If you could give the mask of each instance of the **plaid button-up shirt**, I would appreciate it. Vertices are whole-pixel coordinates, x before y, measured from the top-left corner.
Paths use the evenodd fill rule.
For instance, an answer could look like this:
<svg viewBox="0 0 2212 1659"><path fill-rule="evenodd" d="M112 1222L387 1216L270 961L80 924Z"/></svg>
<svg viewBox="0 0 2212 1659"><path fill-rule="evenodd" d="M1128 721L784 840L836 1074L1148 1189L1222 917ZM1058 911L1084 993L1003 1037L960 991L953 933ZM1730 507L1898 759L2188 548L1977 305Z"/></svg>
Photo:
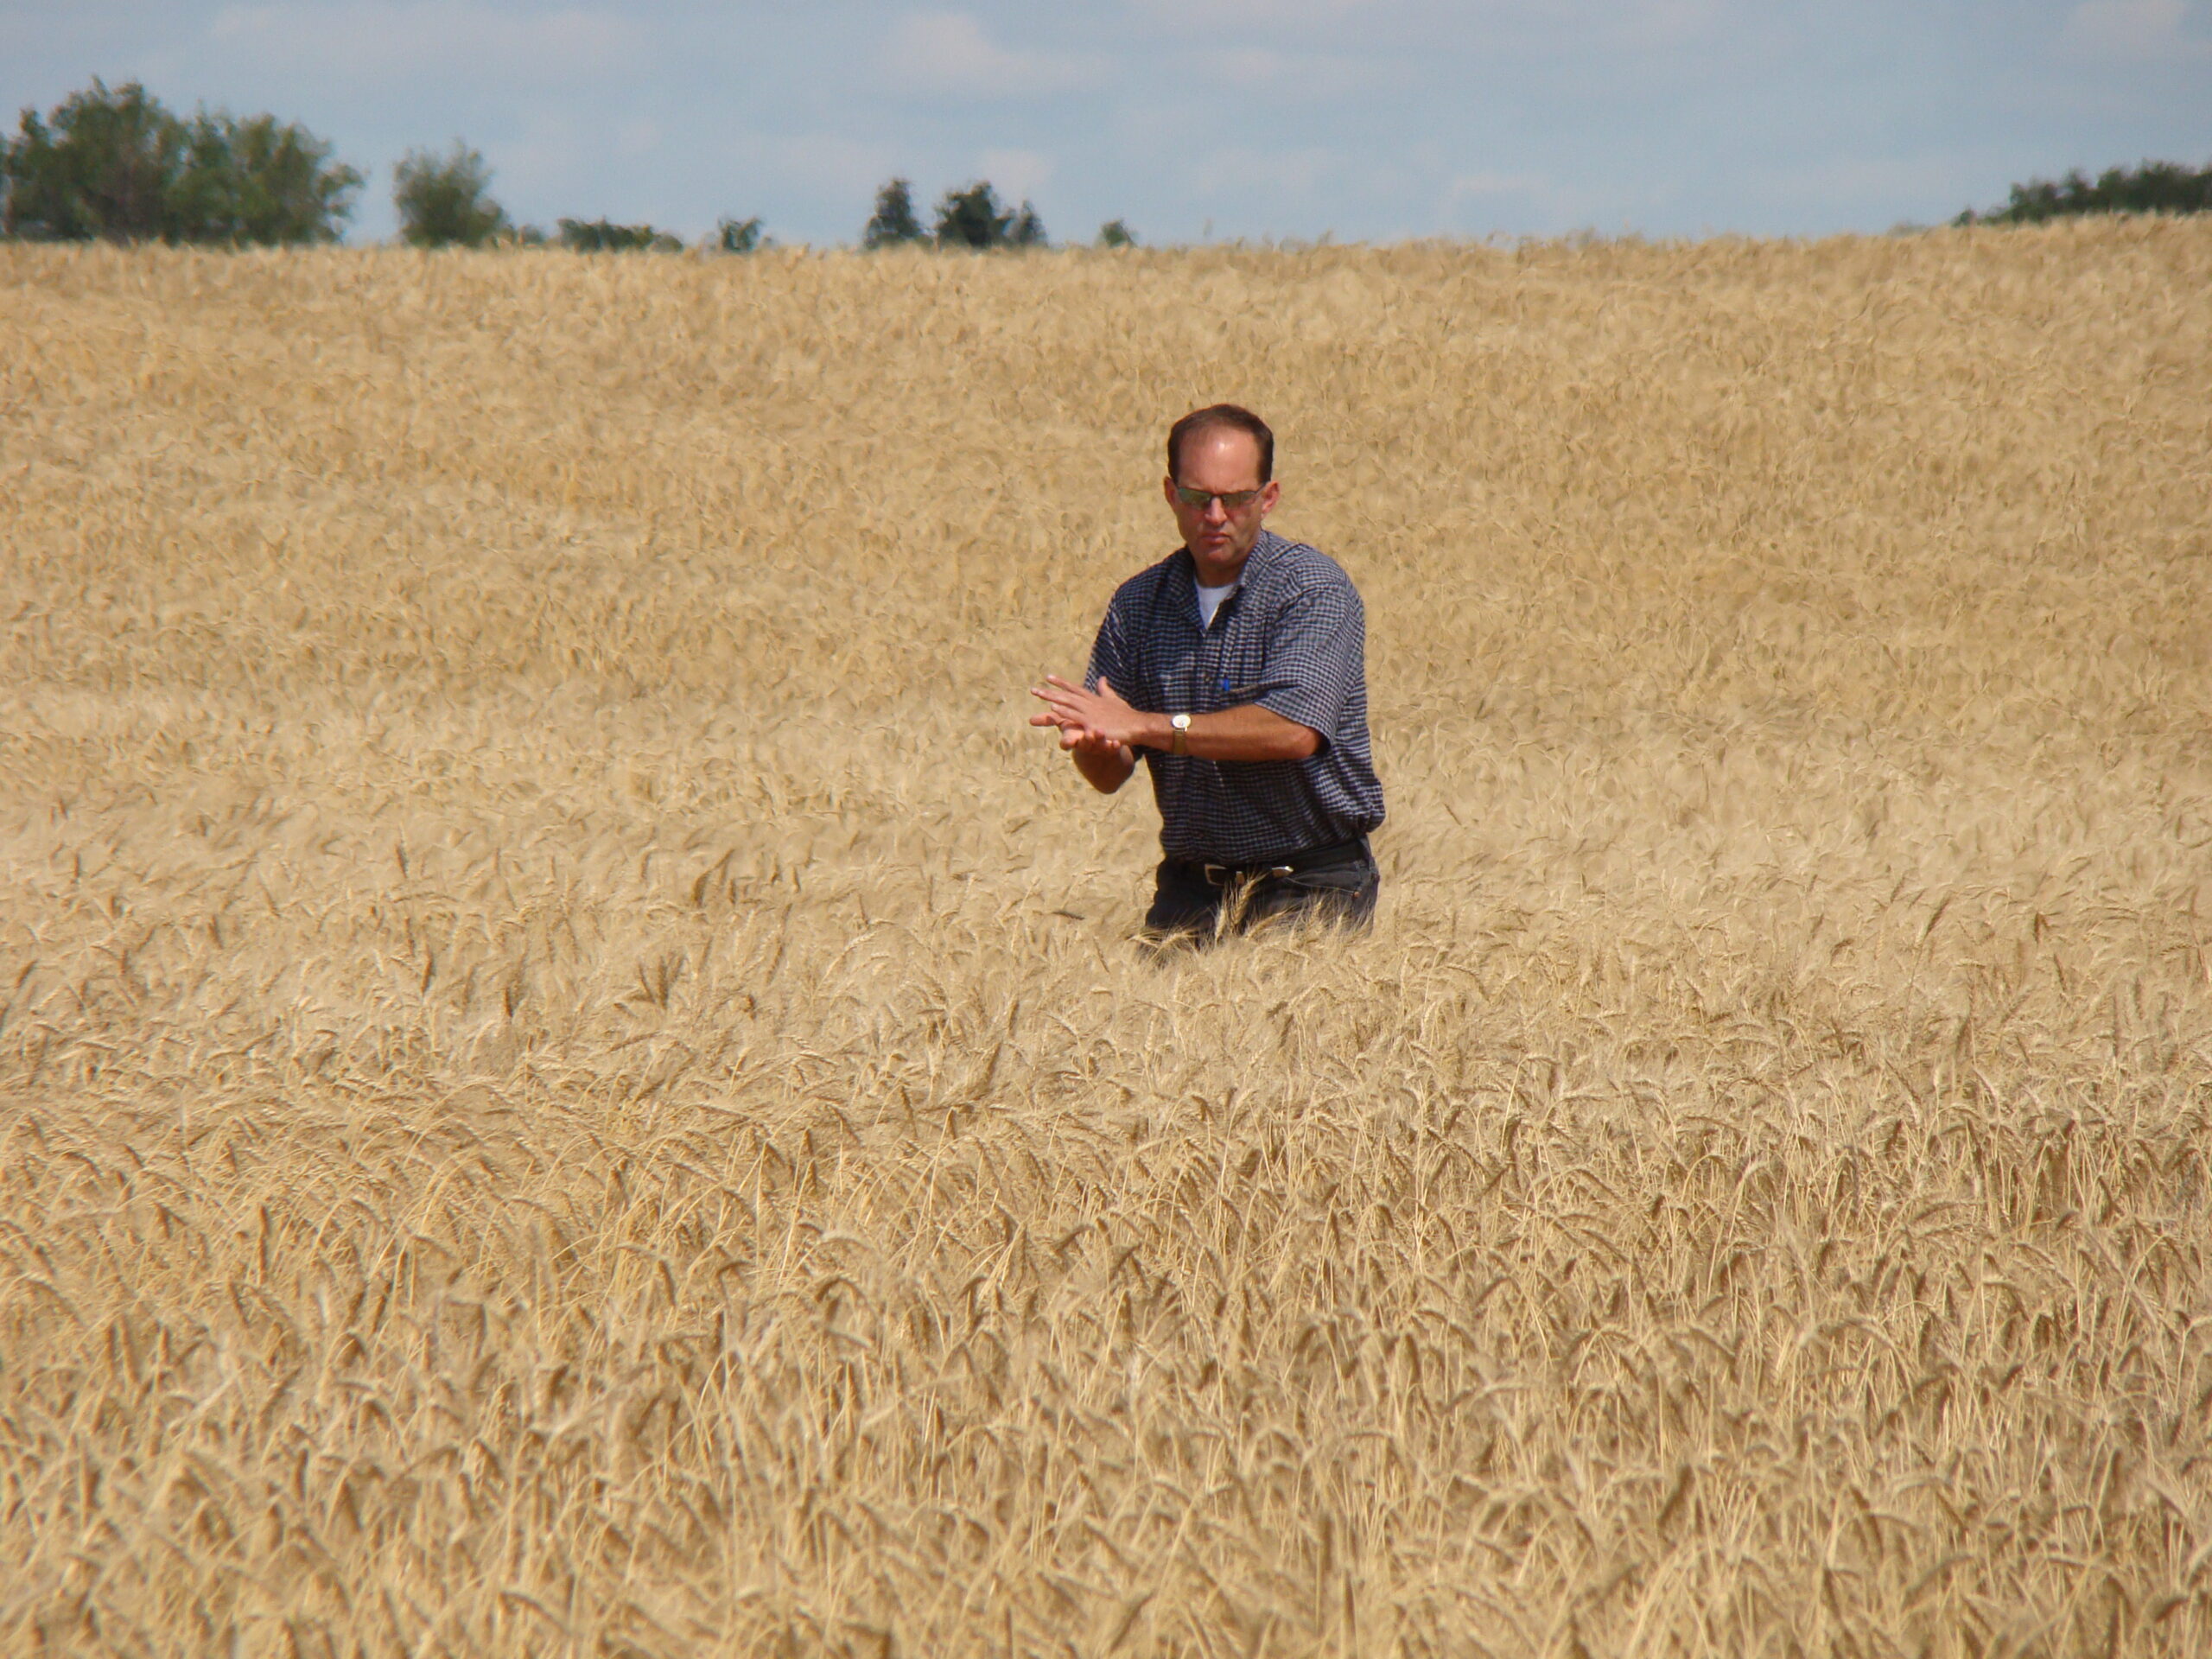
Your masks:
<svg viewBox="0 0 2212 1659"><path fill-rule="evenodd" d="M1169 857L1250 866L1349 840L1377 828L1385 816L1382 791L1372 766L1367 721L1363 607L1348 575L1325 554L1262 529L1243 565L1238 586L1206 627L1200 624L1193 556L1184 548L1123 583L1113 597L1092 650L1086 680L1093 691L1103 677L1135 708L1154 712L1203 714L1255 703L1316 732L1323 741L1316 754L1301 761L1215 761L1143 749L1161 819L1162 848Z"/></svg>

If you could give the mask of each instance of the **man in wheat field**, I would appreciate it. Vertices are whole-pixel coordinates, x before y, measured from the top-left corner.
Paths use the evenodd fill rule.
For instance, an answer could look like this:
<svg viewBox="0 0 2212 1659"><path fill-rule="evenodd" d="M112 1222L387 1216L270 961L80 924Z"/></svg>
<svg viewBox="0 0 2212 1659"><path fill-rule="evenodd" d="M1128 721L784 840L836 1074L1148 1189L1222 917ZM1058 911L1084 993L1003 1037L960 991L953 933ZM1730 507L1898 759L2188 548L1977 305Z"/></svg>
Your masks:
<svg viewBox="0 0 2212 1659"><path fill-rule="evenodd" d="M1310 917L1365 925L1376 906L1380 876L1366 838L1385 816L1367 732L1363 607L1349 577L1330 556L1263 528L1280 497L1270 428L1245 408L1219 404L1186 415L1169 432L1165 495L1183 540L1179 550L1122 584L1106 610L1081 688L1053 675L1033 691L1046 706L1031 724L1052 728L1082 776L1102 793L1116 792L1144 760L1161 817L1163 853L1146 930L1156 938L1211 938L1274 918Z"/></svg>

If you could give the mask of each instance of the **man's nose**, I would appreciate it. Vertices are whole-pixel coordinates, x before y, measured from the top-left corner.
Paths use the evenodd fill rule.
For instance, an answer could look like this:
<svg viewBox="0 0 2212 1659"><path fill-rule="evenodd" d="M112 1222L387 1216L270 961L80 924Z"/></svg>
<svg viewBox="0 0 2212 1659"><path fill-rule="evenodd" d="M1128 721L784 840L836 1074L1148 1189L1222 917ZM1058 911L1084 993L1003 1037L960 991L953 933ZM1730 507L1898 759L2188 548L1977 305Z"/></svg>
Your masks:
<svg viewBox="0 0 2212 1659"><path fill-rule="evenodd" d="M1220 524L1227 522L1230 516L1225 502L1217 495L1209 497L1204 515L1205 520L1210 524Z"/></svg>

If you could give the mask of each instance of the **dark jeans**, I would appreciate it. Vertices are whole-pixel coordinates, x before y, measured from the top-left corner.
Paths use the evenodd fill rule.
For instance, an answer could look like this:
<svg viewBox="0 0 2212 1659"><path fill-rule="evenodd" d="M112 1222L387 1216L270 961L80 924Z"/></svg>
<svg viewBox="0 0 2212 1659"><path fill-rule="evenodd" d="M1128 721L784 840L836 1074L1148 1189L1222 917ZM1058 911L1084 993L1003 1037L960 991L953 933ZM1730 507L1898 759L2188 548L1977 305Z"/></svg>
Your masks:
<svg viewBox="0 0 2212 1659"><path fill-rule="evenodd" d="M1154 939L1203 944L1229 935L1250 931L1262 925L1287 925L1307 922L1333 923L1362 929L1370 924L1379 893L1379 868L1363 847L1357 855L1319 867L1300 868L1291 875L1233 875L1222 881L1209 880L1203 866L1171 859L1158 867L1155 897L1145 920L1145 931Z"/></svg>

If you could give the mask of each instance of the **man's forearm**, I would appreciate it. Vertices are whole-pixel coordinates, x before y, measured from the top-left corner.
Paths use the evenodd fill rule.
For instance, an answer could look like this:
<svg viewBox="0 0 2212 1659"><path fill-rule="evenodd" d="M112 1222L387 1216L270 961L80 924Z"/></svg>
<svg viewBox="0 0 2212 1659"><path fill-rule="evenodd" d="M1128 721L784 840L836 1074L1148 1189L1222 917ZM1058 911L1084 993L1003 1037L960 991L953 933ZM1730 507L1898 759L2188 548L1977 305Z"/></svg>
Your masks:
<svg viewBox="0 0 2212 1659"><path fill-rule="evenodd" d="M1257 704L1248 704L1219 712L1193 715L1186 734L1185 753L1194 758L1230 761L1264 761L1308 759L1323 747L1318 733ZM1167 753L1172 750L1174 733L1166 714L1146 714L1137 743Z"/></svg>
<svg viewBox="0 0 2212 1659"><path fill-rule="evenodd" d="M1116 792L1126 783L1135 770L1135 756L1126 746L1109 749L1085 747L1074 750L1071 756L1079 772L1097 791L1109 794Z"/></svg>

